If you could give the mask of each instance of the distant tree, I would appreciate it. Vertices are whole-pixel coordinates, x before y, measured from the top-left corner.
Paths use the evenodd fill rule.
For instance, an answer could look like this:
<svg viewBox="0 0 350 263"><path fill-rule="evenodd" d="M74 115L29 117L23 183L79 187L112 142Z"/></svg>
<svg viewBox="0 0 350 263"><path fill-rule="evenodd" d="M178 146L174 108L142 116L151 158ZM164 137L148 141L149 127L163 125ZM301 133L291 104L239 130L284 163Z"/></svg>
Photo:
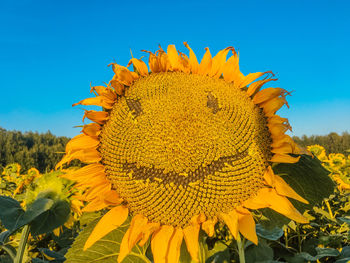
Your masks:
<svg viewBox="0 0 350 263"><path fill-rule="evenodd" d="M65 150L65 145L70 139L66 137L58 137L48 132L40 134L36 132L27 132L23 133L19 131L8 131L0 127L0 173L7 164L16 162L20 164L23 172L33 167L37 168L42 173L52 170L62 157ZM75 162L74 165L80 165L79 162Z"/></svg>
<svg viewBox="0 0 350 263"><path fill-rule="evenodd" d="M314 135L308 136L304 135L300 138L296 136L292 138L300 145L305 147L306 146L316 144L322 145L326 150L327 154L332 153L338 153L349 154L350 146L350 135L348 132L344 132L340 135L334 132L330 133L330 134L322 136L318 135Z"/></svg>

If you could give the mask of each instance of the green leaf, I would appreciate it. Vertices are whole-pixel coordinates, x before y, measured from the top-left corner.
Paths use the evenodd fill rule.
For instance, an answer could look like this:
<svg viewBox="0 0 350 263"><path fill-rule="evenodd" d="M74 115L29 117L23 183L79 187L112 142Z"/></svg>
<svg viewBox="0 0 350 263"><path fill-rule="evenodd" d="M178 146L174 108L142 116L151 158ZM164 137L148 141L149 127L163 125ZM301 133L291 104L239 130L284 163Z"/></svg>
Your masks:
<svg viewBox="0 0 350 263"><path fill-rule="evenodd" d="M0 196L0 219L5 228L11 231L11 232L16 230L22 226L18 222L25 212L18 201L10 197L4 196Z"/></svg>
<svg viewBox="0 0 350 263"><path fill-rule="evenodd" d="M63 225L68 219L70 215L70 206L68 202L60 200L58 201L53 201L52 207L49 207L48 202L46 207L44 203L41 209L45 210L30 223L31 228L31 232L33 235L37 235L53 231L56 228ZM45 199L47 198L42 198Z"/></svg>
<svg viewBox="0 0 350 263"><path fill-rule="evenodd" d="M317 252L316 258L319 259L325 257L336 257L340 255L340 253L337 249L331 248L323 248L317 247L315 248Z"/></svg>
<svg viewBox="0 0 350 263"><path fill-rule="evenodd" d="M324 198L326 198L334 192L334 184L330 177L328 176L329 172L324 168L319 160L310 156L306 155L301 155L299 162L294 164L281 163L273 166L274 172L282 177L284 181L288 184L300 195L304 198L309 201L308 205L294 200L290 200L294 203L293 204L302 214L306 209L311 210L314 205L318 203L321 203Z"/></svg>
<svg viewBox="0 0 350 263"><path fill-rule="evenodd" d="M341 222L346 223L349 225L350 225L350 218L348 217L337 217L337 220L338 218Z"/></svg>
<svg viewBox="0 0 350 263"><path fill-rule="evenodd" d="M257 235L263 238L274 241L279 239L284 234L283 229L278 227L274 227L273 229L268 229L264 228L261 224L257 224L256 227L256 231Z"/></svg>
<svg viewBox="0 0 350 263"><path fill-rule="evenodd" d="M273 250L271 247L269 247L265 240L261 239L260 238L258 245L252 245L248 247L245 251L245 256L246 262L255 262L273 260L274 255Z"/></svg>
<svg viewBox="0 0 350 263"><path fill-rule="evenodd" d="M85 251L82 250L86 241L99 220L100 219L95 220L83 229L83 230L78 236L72 246L65 255L66 259L65 263L80 263L85 262L108 263L116 263L119 254L119 250L122 239L130 224L130 217L126 222L118 228L114 230L98 241L88 249ZM148 245L146 244L143 248L137 245L133 248L131 252L123 261L123 263L150 263L150 261L145 255Z"/></svg>
<svg viewBox="0 0 350 263"><path fill-rule="evenodd" d="M229 263L230 261L230 252L228 246L223 243L219 241L217 241L214 246L213 249L209 250L206 251L206 256L207 258L205 262L207 263L218 262L225 263Z"/></svg>
<svg viewBox="0 0 350 263"><path fill-rule="evenodd" d="M191 263L193 262L191 257L187 249L186 244L185 242L182 242L180 252L180 257L179 262L184 263Z"/></svg>
<svg viewBox="0 0 350 263"><path fill-rule="evenodd" d="M350 257L350 246L346 246L342 248L341 253L339 259L347 258Z"/></svg>

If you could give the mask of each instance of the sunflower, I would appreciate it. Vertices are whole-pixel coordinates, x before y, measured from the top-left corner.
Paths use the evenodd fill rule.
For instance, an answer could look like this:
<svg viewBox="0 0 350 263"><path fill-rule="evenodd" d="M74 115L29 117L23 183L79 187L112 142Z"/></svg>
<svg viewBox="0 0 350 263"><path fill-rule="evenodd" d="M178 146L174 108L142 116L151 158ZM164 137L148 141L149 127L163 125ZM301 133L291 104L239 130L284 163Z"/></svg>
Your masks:
<svg viewBox="0 0 350 263"><path fill-rule="evenodd" d="M334 169L339 169L346 164L346 158L343 154L339 153L330 153L328 157L329 160L328 161L329 166Z"/></svg>
<svg viewBox="0 0 350 263"><path fill-rule="evenodd" d="M313 145L307 146L307 150L313 153L319 160L323 161L327 159L327 157L325 149L323 146L319 145L315 144L317 145Z"/></svg>
<svg viewBox="0 0 350 263"><path fill-rule="evenodd" d="M272 163L296 163L300 158L289 154L300 154L301 150L285 132L291 128L287 119L275 114L278 109L287 103L285 98L288 92L281 88L261 88L266 82L275 81L272 72L260 72L244 75L240 72L238 55L233 47L226 48L213 57L207 47L200 64L188 44L184 43L189 51L189 57L177 50L174 45L169 45L166 52L160 47L155 53L149 52L149 67L140 59L132 58L126 68L115 63L110 64L115 74L112 80L105 86L94 86L91 90L96 96L73 104L102 106L102 111L86 110L83 119L88 118L93 122L83 126L82 133L67 143L65 157L57 164L58 168L76 158L89 165L64 176L77 182L77 187L84 190L84 200L88 203L84 211L94 211L108 208L109 210L101 219L86 242L84 249L88 248L105 235L118 227L131 215L131 224L122 241L118 258L120 263L137 243L142 247L151 237L151 247L155 263L164 262L178 262L181 245L184 241L193 260L198 261L198 236L201 227L210 237L214 235L214 227L219 221L227 225L233 237L237 239L241 235L254 243L258 242L252 210L268 207L297 222L306 223L307 219L296 210L287 197L306 203L283 179L274 173L271 167ZM127 68L133 64L133 72Z"/></svg>

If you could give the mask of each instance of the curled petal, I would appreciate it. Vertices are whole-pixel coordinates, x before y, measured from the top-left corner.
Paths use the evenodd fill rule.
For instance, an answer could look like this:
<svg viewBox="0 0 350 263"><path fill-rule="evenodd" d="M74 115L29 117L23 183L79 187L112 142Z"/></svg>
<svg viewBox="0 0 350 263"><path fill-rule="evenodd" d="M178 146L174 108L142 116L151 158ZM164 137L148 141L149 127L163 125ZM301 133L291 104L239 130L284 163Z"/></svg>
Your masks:
<svg viewBox="0 0 350 263"><path fill-rule="evenodd" d="M203 57L199 66L198 73L200 75L206 75L210 72L212 65L212 58L211 54L209 50L209 48L205 48L206 51Z"/></svg>
<svg viewBox="0 0 350 263"><path fill-rule="evenodd" d="M190 54L189 61L189 65L191 69L191 71L193 74L197 74L199 69L199 64L195 54L192 49L191 49L187 43L188 42L184 42L184 44L189 50Z"/></svg>
<svg viewBox="0 0 350 263"><path fill-rule="evenodd" d="M177 51L175 47L175 45L169 45L167 51L167 53L170 65L172 70L181 70L183 69L181 61Z"/></svg>
<svg viewBox="0 0 350 263"><path fill-rule="evenodd" d="M275 81L278 79L266 78L268 79L260 80L255 82L250 85L249 86L247 91L247 95L250 96L254 95L255 93L259 91L262 86L266 83L270 81Z"/></svg>
<svg viewBox="0 0 350 263"><path fill-rule="evenodd" d="M72 106L81 105L93 105L100 106L107 109L111 109L113 105L114 101L112 101L103 96L96 96L98 97L88 98L83 100L79 102L72 105Z"/></svg>
<svg viewBox="0 0 350 263"><path fill-rule="evenodd" d="M290 93L285 90L281 88L267 88L262 90L261 90L255 94L255 95L253 98L253 102L256 104L260 104L264 102L279 96L281 96L283 97Z"/></svg>
<svg viewBox="0 0 350 263"><path fill-rule="evenodd" d="M226 62L226 58L229 51L232 50L233 50L234 53L234 49L233 47L229 47L225 49L218 52L216 56L212 59L212 65L211 69L209 73L209 76L216 78L219 78L222 74L222 72Z"/></svg>
<svg viewBox="0 0 350 263"><path fill-rule="evenodd" d="M132 63L133 65L136 69L138 73L142 76L147 76L148 74L148 70L147 66L142 60L134 58L132 58L129 62L127 66L128 68Z"/></svg>
<svg viewBox="0 0 350 263"><path fill-rule="evenodd" d="M111 63L113 70L115 74L113 78L114 79L127 86L129 86L139 77L137 73L129 71L126 67L121 66L115 63Z"/></svg>
<svg viewBox="0 0 350 263"><path fill-rule="evenodd" d="M240 83L243 81L244 77L244 75L240 72L239 65L239 58L237 53L233 50L232 52L233 54L226 62L223 68L223 76L225 81L229 82Z"/></svg>
<svg viewBox="0 0 350 263"><path fill-rule="evenodd" d="M83 126L82 132L86 135L91 137L97 139L99 135L101 132L101 126L99 124L95 123L91 123Z"/></svg>
<svg viewBox="0 0 350 263"><path fill-rule="evenodd" d="M208 219L204 222L202 224L202 229L206 232L209 237L211 237L214 235L215 227L216 222L217 224L217 219L215 216L214 218Z"/></svg>
<svg viewBox="0 0 350 263"><path fill-rule="evenodd" d="M100 111L89 110L85 110L85 112L83 118L83 122L85 118L87 118L99 124L104 124L105 122L108 118L108 112Z"/></svg>

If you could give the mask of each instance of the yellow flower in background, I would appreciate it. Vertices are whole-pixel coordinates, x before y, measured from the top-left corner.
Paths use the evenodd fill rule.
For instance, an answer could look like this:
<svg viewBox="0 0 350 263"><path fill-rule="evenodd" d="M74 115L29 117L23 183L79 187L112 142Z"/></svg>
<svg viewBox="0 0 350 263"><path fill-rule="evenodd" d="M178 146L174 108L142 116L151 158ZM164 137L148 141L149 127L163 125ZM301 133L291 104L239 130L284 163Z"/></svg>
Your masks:
<svg viewBox="0 0 350 263"><path fill-rule="evenodd" d="M346 159L344 155L340 153L331 153L330 155L329 153L328 160L329 158L328 162L331 168L339 168L346 164Z"/></svg>
<svg viewBox="0 0 350 263"><path fill-rule="evenodd" d="M350 190L350 183L349 185L350 180L349 180L350 178L348 178L345 176L341 174L333 174L332 176L333 180L337 183L337 186L340 191L349 190Z"/></svg>
<svg viewBox="0 0 350 263"><path fill-rule="evenodd" d="M320 145L309 145L311 146L307 146L307 150L313 153L318 159L322 161L326 159L327 159L327 157L326 152L324 147Z"/></svg>
<svg viewBox="0 0 350 263"><path fill-rule="evenodd" d="M307 203L270 168L273 163L296 163L299 159L288 154L300 154L301 150L285 132L291 129L287 119L276 116L276 111L286 103L287 92L280 88L261 88L265 83L276 80L270 72L260 72L244 75L240 72L238 55L232 47L221 50L213 59L208 47L200 63L191 48L185 43L189 51L189 56L177 51L174 45L169 45L166 52L161 48L155 53L149 52L149 67L141 60L132 57L128 66L133 65L134 71L114 63L111 64L115 75L106 87L98 86L91 88L97 97L85 99L76 104L103 106L103 111L86 110L84 117L94 122L84 125L82 133L74 138L66 145L66 154L56 168L77 158L88 165L64 176L77 182L76 187L85 191L82 198L89 203L83 211L94 211L106 208L110 209L96 226L85 245L85 250L108 233L117 228L131 215L132 219L129 230L125 234L121 244L118 260L120 263L137 243L142 247L151 236L151 246L155 263L164 262L178 262L183 239L194 261L198 261L198 235L201 227L210 237L214 234L214 226L219 221L226 224L235 239L240 234L257 244L254 219L251 210L268 207L300 223L306 223L307 219L296 210L287 197Z"/></svg>

